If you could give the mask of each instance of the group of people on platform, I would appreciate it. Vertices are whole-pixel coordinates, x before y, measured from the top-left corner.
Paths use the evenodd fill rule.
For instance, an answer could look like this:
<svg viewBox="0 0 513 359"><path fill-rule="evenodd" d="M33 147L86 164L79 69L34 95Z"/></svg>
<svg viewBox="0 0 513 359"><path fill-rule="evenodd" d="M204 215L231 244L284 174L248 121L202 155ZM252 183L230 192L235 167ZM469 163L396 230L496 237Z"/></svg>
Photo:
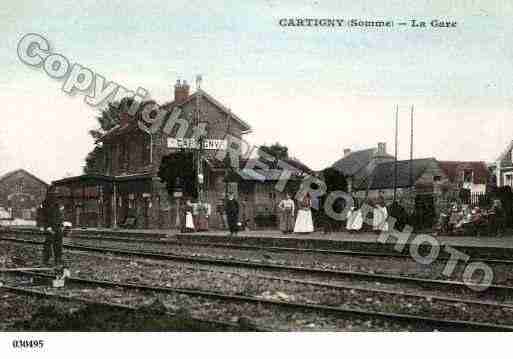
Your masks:
<svg viewBox="0 0 513 359"><path fill-rule="evenodd" d="M389 215L387 208L384 203L384 201L378 201L372 204L372 229L375 231L388 231L388 224L387 220ZM347 215L346 230L351 233L357 232L363 229L364 222L363 214L361 208L353 206L350 209Z"/></svg>
<svg viewBox="0 0 513 359"><path fill-rule="evenodd" d="M197 231L199 232L208 230L208 221L211 214L211 208L210 204L206 203L194 203L189 199L187 199L184 206L181 211L180 216L180 222L182 226L182 232L193 232Z"/></svg>
<svg viewBox="0 0 513 359"><path fill-rule="evenodd" d="M209 227L208 222L211 215L211 207L209 203L194 203L188 198L181 213L181 220L182 232L195 232L208 231ZM229 193L222 207L222 225L228 227L231 236L235 234L240 230L244 228L243 224L239 219L240 206L233 193Z"/></svg>
<svg viewBox="0 0 513 359"><path fill-rule="evenodd" d="M467 204L460 204L453 202L447 210L441 212L437 226L437 231L439 234L454 235L503 235L505 226L505 213L500 200L495 198L491 207L487 209L481 208L478 206L472 208Z"/></svg>
<svg viewBox="0 0 513 359"><path fill-rule="evenodd" d="M308 193L299 203L296 215L296 204L288 193L285 199L280 202L278 206L280 212L280 227L283 233L310 233L314 231L313 221L311 208L312 204L310 197ZM182 232L196 232L208 230L208 221L211 214L211 206L207 203L194 203L188 198L181 210L180 220ZM235 198L234 193L229 193L225 201L217 210L220 216L223 227L228 229L231 236L235 235L240 231L246 228L247 224L245 219L241 212L241 206Z"/></svg>
<svg viewBox="0 0 513 359"><path fill-rule="evenodd" d="M284 233L309 233L314 232L314 226L311 207L312 207L312 200L307 193L303 199L299 201L299 207L294 221L294 214L295 204L288 193L285 199L280 202L278 206L280 212L280 230ZM374 231L388 231L388 212L382 197L373 203L372 220L372 227ZM363 229L364 221L363 214L360 208L353 206L348 211L346 219L346 230L350 232L357 232ZM333 227L329 218L325 213L320 221L325 233L331 232Z"/></svg>
<svg viewBox="0 0 513 359"><path fill-rule="evenodd" d="M312 202L309 194L306 194L301 201L299 201L298 209L296 217L294 221L295 209L295 204L288 193L285 199L280 202L278 206L280 212L280 230L284 233L310 233L314 231L313 221L311 208L312 206Z"/></svg>
<svg viewBox="0 0 513 359"><path fill-rule="evenodd" d="M296 210L296 203L292 198L290 194L286 194L286 198L280 201L278 205L279 217L279 228L284 234L295 233L303 234L315 232L314 221L314 217L312 213L312 200L308 192L303 198L298 201ZM208 230L208 221L211 214L211 208L209 203L194 203L188 198L181 210L181 232L196 232ZM217 210L219 213L223 227L228 229L231 236L246 228L246 219L242 218L240 204L235 198L234 194L230 193L222 205ZM378 199L373 205L373 229L376 231L383 231L388 229L387 219L388 215L387 209L384 203L384 199ZM355 232L359 231L363 228L364 220L362 212L360 208L352 207L347 214L346 229L351 232ZM325 232L331 232L326 228L331 226L326 224L326 220L319 220L321 227L324 227Z"/></svg>
<svg viewBox="0 0 513 359"><path fill-rule="evenodd" d="M372 230L376 232L389 231L389 215L395 218L394 224L399 230L410 221L405 210L396 202L387 208L384 198L380 196L372 201L365 202L373 209L369 212L368 207L364 210L356 204L347 211L347 216L342 220L333 219L326 215L322 209L312 213L312 200L308 193L296 202L289 193L277 206L280 231L285 234L294 233L311 233L315 231L314 220L324 233L329 233L334 230L345 230L351 233L367 230ZM500 200L494 200L492 206L486 210L476 207L471 209L469 205L453 203L447 211L442 211L436 228L438 234L455 235L472 235L479 234L496 235L504 233L505 221L505 214ZM208 231L208 219L211 214L210 204L199 205L188 200L183 211L182 222L182 232ZM241 216L241 207L231 192L218 211L222 211L222 218L223 228L227 228L231 237L246 227L246 219Z"/></svg>

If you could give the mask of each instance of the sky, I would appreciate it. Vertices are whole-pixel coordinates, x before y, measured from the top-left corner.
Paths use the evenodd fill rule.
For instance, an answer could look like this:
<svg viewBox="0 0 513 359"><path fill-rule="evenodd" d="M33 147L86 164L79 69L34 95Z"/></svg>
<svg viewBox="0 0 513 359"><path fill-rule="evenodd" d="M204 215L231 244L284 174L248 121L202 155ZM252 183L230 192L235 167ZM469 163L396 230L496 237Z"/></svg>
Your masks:
<svg viewBox="0 0 513 359"><path fill-rule="evenodd" d="M148 90L151 98L161 102L172 100L175 81L183 78L192 84L197 73L203 76L202 88L252 126L253 132L245 138L254 146L279 142L287 146L290 153L314 169L323 169L342 157L344 148L355 150L373 147L379 142L386 142L388 152L394 153L395 106L399 105L399 159L408 159L410 147L410 106L414 106L414 158L434 157L440 160L473 160L494 161L513 138L512 104L513 70L512 25L513 3L475 0L409 1L341 1L309 0L228 1L192 0L157 1L153 0L115 1L9 1L0 8L0 67L0 95L4 109L3 124L0 128L0 174L22 167L48 182L67 176L81 174L85 156L94 146L88 131L96 127L100 109L83 101L89 91L69 95L62 91L64 80L53 79L42 68L26 65L17 56L18 42L28 33L40 34L50 42L50 52L60 54L110 81L134 90L140 86ZM422 29L410 27L376 28L281 27L279 19L304 17L371 20L426 21L428 26ZM456 28L434 28L428 25L434 19L456 21Z"/></svg>

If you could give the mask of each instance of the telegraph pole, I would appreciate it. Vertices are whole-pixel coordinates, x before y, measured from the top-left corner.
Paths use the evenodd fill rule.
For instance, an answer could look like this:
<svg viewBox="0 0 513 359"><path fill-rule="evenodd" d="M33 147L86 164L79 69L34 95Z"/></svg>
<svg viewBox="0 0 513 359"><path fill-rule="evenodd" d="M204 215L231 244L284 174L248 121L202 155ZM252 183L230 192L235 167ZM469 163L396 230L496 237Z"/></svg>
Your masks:
<svg viewBox="0 0 513 359"><path fill-rule="evenodd" d="M396 202L397 188L397 162L398 142L398 105L396 105L395 118L395 148L394 169L394 184L393 201Z"/></svg>
<svg viewBox="0 0 513 359"><path fill-rule="evenodd" d="M197 188L198 202L201 203L203 202L203 185L204 181L203 166L203 134L199 134L197 141L198 147L196 153L196 162L197 174L196 178L197 184ZM196 99L196 114L195 129L199 130L200 123L201 119L200 106L201 86L202 76L197 74L196 79L197 94Z"/></svg>
<svg viewBox="0 0 513 359"><path fill-rule="evenodd" d="M410 125L411 129L410 138L410 153L409 174L409 186L412 187L413 185L413 168L412 170L413 162L413 145L414 125L413 115L414 113L414 107L412 104L411 108L411 112Z"/></svg>

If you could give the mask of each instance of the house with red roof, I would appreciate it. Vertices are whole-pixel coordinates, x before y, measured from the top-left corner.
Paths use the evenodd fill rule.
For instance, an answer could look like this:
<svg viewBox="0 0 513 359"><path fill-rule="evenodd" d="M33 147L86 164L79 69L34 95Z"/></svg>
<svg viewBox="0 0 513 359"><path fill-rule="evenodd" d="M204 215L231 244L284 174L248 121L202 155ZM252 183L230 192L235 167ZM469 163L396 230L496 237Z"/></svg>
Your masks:
<svg viewBox="0 0 513 359"><path fill-rule="evenodd" d="M450 182L458 188L461 188L470 190L471 194L485 193L490 177L490 173L485 162L479 161L438 161L439 165L447 176Z"/></svg>

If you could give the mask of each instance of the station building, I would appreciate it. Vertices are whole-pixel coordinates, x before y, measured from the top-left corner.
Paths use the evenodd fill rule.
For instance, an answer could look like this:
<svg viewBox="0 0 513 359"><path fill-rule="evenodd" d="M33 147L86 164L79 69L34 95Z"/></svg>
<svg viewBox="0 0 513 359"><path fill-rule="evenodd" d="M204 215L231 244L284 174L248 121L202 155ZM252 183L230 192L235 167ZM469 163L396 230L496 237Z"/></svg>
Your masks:
<svg viewBox="0 0 513 359"><path fill-rule="evenodd" d="M236 193L241 204L241 216L251 228L256 226L255 218L265 208L270 211L276 211L276 202L286 194L276 192L270 183L276 182L279 176L270 177L266 168L259 172L264 177L256 179L241 172L227 180L228 167L225 160L227 152L239 153L239 164L248 162L241 145L242 137L251 131L251 126L201 88L190 95L190 86L185 82L178 81L174 89L174 100L157 107L169 115L179 108L181 121L170 127L171 115L166 117L156 133L144 131L138 124L137 118L122 116L118 124L105 134L99 141L102 151L102 169L96 173L61 179L53 182L52 187L65 207L66 217L76 227L109 227L114 228L125 225L128 218L136 218L133 227L142 229L175 228L179 222L179 207L183 201L168 193L166 186L157 175L162 159L184 149L176 148L187 144L187 140L193 137L196 118L200 117L200 127L204 129L205 143L212 139L213 145L203 151L204 165L204 200L210 204L211 212L208 225L213 228L223 228L222 205L227 191ZM306 173L292 173L292 181L299 180ZM225 147L216 147L215 143L224 143ZM266 194L260 193L264 187Z"/></svg>

